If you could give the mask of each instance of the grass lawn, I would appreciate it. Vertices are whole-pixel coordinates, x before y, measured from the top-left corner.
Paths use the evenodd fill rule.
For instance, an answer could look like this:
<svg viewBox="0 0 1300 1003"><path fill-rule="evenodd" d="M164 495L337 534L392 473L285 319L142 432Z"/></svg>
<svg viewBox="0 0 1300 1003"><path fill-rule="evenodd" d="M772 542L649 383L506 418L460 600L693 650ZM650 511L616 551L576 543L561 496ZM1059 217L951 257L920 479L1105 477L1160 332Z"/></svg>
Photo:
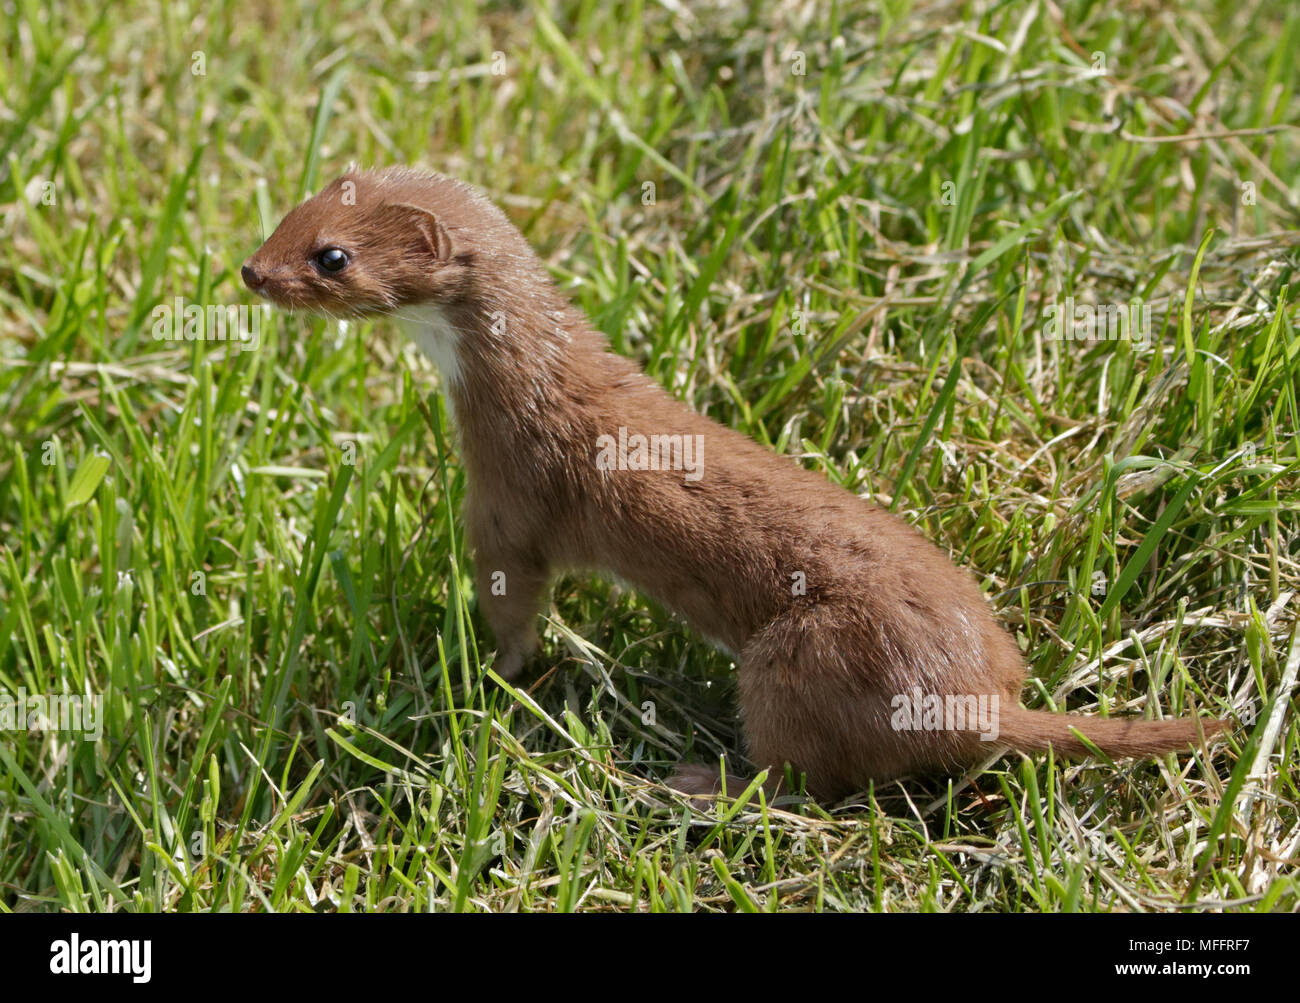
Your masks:
<svg viewBox="0 0 1300 1003"><path fill-rule="evenodd" d="M1031 911L1300 910L1300 727L1296 726L1300 576L1299 314L1300 6L1256 0L1130 5L1079 3L493 3L112 4L14 2L0 35L0 697L78 695L99 711L94 730L0 729L0 911ZM351 324L270 313L256 345L154 338L157 306L252 304L237 270L290 207L352 163L420 163L474 182L505 207L592 322L681 400L903 516L975 574L1032 667L1024 704L1094 714L1233 716L1229 741L1206 752L1119 763L1007 756L966 777L895 781L835 806L779 801L698 811L659 784L676 761L742 753L730 660L646 598L599 579L563 578L545 615L542 657L515 688L488 678L493 643L478 614L458 515L465 480L436 374L390 323ZM1135 321L1126 338L1069 338L1092 311L1092 333L1115 334L1118 314Z"/></svg>

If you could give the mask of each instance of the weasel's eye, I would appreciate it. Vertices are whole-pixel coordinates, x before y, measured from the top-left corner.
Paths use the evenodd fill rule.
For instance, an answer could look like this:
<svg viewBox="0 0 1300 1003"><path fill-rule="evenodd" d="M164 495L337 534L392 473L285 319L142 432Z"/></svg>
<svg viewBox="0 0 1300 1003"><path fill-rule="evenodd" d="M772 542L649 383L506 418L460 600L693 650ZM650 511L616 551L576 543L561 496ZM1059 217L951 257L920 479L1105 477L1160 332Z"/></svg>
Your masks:
<svg viewBox="0 0 1300 1003"><path fill-rule="evenodd" d="M330 272L337 272L341 270L348 264L349 258L346 252L338 248L327 248L316 255L316 261L323 270Z"/></svg>

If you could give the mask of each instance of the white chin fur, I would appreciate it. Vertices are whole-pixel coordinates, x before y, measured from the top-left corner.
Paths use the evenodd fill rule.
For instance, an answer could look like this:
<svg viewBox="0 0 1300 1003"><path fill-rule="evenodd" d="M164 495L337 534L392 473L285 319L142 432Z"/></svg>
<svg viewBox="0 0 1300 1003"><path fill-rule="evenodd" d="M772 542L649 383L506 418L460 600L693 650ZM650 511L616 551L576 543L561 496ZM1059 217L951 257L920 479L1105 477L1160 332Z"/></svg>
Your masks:
<svg viewBox="0 0 1300 1003"><path fill-rule="evenodd" d="M436 304L424 304L417 306L407 306L394 314L409 339L418 347L440 372L445 390L459 380L459 361L457 351L459 334L451 324L444 310Z"/></svg>

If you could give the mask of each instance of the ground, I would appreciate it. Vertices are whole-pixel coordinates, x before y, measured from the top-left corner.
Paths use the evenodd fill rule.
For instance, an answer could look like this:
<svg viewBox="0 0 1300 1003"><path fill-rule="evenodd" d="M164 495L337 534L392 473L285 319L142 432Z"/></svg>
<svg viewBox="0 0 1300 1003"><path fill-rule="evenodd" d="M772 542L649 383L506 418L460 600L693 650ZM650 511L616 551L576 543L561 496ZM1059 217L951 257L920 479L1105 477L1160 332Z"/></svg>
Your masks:
<svg viewBox="0 0 1300 1003"><path fill-rule="evenodd" d="M1298 8L1277 2L1099 6L1091 3L437 4L107 5L14 5L0 48L0 693L97 697L98 728L0 730L0 910L655 910L1108 911L1300 908L1295 636L1300 470L1297 435ZM158 338L185 308L250 304L237 269L287 209L351 163L420 163L473 181L499 201L611 342L692 406L894 510L969 567L1027 656L1026 705L1105 714L1232 716L1231 738L1215 750L1134 763L1005 757L966 777L893 782L835 806L789 803L700 811L659 784L677 760L740 755L731 661L646 599L597 578L561 581L542 627L543 656L515 688L495 684L457 513L464 480L436 376L388 323L350 324L271 315L253 343Z"/></svg>

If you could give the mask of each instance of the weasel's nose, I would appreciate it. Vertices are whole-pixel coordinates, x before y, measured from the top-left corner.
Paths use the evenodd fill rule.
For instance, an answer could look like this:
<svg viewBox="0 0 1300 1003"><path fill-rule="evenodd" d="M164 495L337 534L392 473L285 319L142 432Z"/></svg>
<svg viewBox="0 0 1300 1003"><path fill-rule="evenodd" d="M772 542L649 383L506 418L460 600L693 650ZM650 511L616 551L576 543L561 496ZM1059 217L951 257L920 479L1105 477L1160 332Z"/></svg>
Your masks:
<svg viewBox="0 0 1300 1003"><path fill-rule="evenodd" d="M241 267L241 273L244 283L251 289L256 290L264 283L265 279L250 265L246 263Z"/></svg>

